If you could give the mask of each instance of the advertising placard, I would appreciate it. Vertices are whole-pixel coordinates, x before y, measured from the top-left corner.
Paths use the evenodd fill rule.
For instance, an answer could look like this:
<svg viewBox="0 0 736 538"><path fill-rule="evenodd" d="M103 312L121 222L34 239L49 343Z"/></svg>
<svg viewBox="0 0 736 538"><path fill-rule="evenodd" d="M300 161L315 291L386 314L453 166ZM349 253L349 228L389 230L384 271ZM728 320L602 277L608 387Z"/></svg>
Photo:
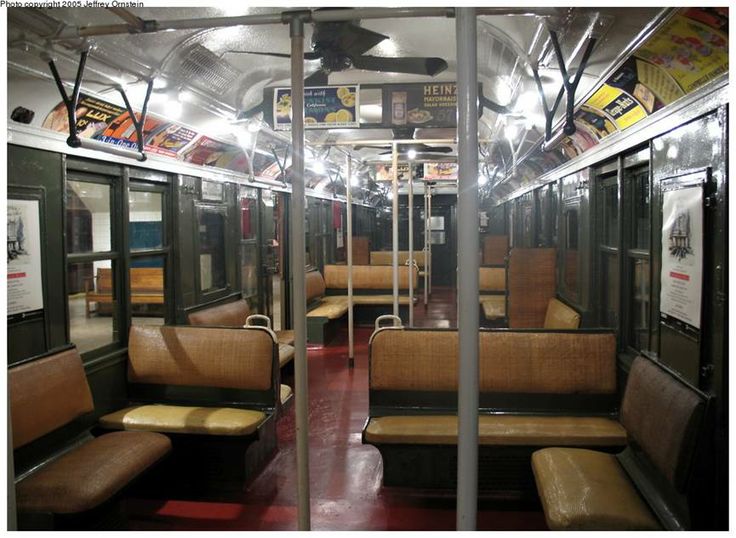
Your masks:
<svg viewBox="0 0 736 538"><path fill-rule="evenodd" d="M149 134L145 141L145 150L148 152L175 158L180 151L190 144L197 134L194 130L185 127L174 123L163 124L155 131Z"/></svg>
<svg viewBox="0 0 736 538"><path fill-rule="evenodd" d="M691 18L696 14L691 11L687 15L678 14L673 17L651 38L639 49L635 52L636 56L658 66L674 79L685 93L689 93L722 74L728 72L728 38L724 32L705 23Z"/></svg>
<svg viewBox="0 0 736 538"><path fill-rule="evenodd" d="M646 111L639 102L630 95L619 88L604 83L586 103L588 107L601 111L614 121L618 128L622 130L636 123L647 116Z"/></svg>
<svg viewBox="0 0 736 538"><path fill-rule="evenodd" d="M304 91L304 123L305 129L351 128L359 128L359 86L354 84L349 86L331 86L307 87ZM274 130L291 130L291 88L276 88L274 95Z"/></svg>
<svg viewBox="0 0 736 538"><path fill-rule="evenodd" d="M425 181L430 180L458 180L458 167L457 163L445 162L438 162L436 163L424 163L424 172L423 176Z"/></svg>
<svg viewBox="0 0 736 538"><path fill-rule="evenodd" d="M96 137L99 141L132 149L137 149L137 135L134 123L127 111L112 121L102 133ZM152 133L164 125L164 121L147 115L142 128L144 141ZM140 121L141 113L135 113L137 120Z"/></svg>
<svg viewBox="0 0 736 538"><path fill-rule="evenodd" d="M102 133L113 120L125 112L126 108L80 93L78 104L76 111L77 117L77 130L79 138L92 138ZM58 132L69 133L68 116L65 105L62 101L47 115L41 127Z"/></svg>
<svg viewBox="0 0 736 538"><path fill-rule="evenodd" d="M380 182L393 181L393 168L391 164L380 164L376 166L376 176L375 180ZM409 164L405 162L401 162L397 164L397 175L399 181L408 181L411 176L411 170Z"/></svg>
<svg viewBox="0 0 736 538"><path fill-rule="evenodd" d="M7 212L7 312L9 316L43 309L43 300L40 219L40 201L34 200L8 199Z"/></svg>
<svg viewBox="0 0 736 538"><path fill-rule="evenodd" d="M239 147L216 140L202 135L181 154L181 159L186 162L198 165L215 167L220 168L228 168L231 163L243 153Z"/></svg>
<svg viewBox="0 0 736 538"><path fill-rule="evenodd" d="M389 84L383 86L382 97L382 124L389 126L426 127L443 127L448 128L455 127L457 122L457 86L455 82L437 83Z"/></svg>
<svg viewBox="0 0 736 538"><path fill-rule="evenodd" d="M663 191L662 251L660 313L670 316L698 329L701 325L701 305L703 250L703 188L702 183L681 188ZM694 173L692 179L705 181L705 172L700 179Z"/></svg>

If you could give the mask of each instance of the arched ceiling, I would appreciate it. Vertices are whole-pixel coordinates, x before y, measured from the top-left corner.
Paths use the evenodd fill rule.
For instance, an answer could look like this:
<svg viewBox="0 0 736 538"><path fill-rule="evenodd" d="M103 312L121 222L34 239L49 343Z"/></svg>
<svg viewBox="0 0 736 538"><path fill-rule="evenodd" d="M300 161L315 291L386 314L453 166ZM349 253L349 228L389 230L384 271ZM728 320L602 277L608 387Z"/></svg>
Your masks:
<svg viewBox="0 0 736 538"><path fill-rule="evenodd" d="M149 108L154 114L165 115L165 93L174 89L189 90L191 99L184 103L184 116L192 127L231 140L235 137L225 128L221 133L216 126L233 122L238 114L261 102L264 86L289 86L289 59L228 52L235 50L289 53L290 44L287 25L264 25L97 36L89 40L93 47L84 86L90 90L115 98L111 80L125 82L133 107L140 109L145 91L144 77L154 76L166 80L167 88L156 91ZM584 39L592 27L601 35L576 94L582 97L588 93L638 34L656 17L661 8L559 8L556 17L492 15L478 17L478 73L484 95L499 104L515 107L515 114L504 118L487 108L481 118L480 135L487 143L486 153L497 159L511 159L514 151L521 153L540 139L543 129L543 116L528 61L539 62L546 99L553 102L562 80L548 40L547 24L559 31L563 54L575 67L580 59ZM360 26L390 36L367 53L376 56L436 56L447 60L448 68L434 77L350 69L330 74L329 84L373 84L456 80L455 19L436 17L418 19L404 18L363 20ZM29 68L24 76L49 72L40 55L48 46L46 39L65 26L120 24L123 20L109 9L47 9L9 8L8 13L8 62ZM278 13L277 8L254 8L178 7L174 8L132 8L127 11L144 20L201 19L215 17ZM391 129L337 129L328 131L307 131L307 140L316 143L357 140L383 140L392 138ZM53 43L62 78L73 81L80 39ZM265 129L258 140L264 154L270 153L270 143L284 147L288 140ZM454 130L416 129L415 139L454 138ZM50 90L43 94L51 101L38 105L40 120L59 100L50 82ZM353 153L368 162L387 158L378 150L367 148ZM524 134L511 145L506 135L511 125ZM376 115L376 104L365 102L365 116ZM311 37L312 24L305 25L307 45ZM316 62L306 62L307 74L317 68Z"/></svg>

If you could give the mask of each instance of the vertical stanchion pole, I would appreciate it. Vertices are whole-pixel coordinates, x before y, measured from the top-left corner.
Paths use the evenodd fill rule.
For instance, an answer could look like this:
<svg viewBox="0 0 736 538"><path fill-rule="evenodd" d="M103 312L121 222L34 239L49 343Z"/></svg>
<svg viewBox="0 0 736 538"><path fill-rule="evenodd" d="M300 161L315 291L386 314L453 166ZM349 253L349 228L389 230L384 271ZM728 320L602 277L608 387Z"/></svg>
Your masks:
<svg viewBox="0 0 736 538"><path fill-rule="evenodd" d="M393 316L399 316L399 301L398 297L399 293L398 262L398 150L396 142L392 143L392 193L393 197L392 202L392 269L393 291Z"/></svg>
<svg viewBox="0 0 736 538"><path fill-rule="evenodd" d="M409 255L408 259L409 275L409 327L413 327L414 321L413 301L414 297L414 254L413 250L414 246L413 237L413 204L414 198L413 193L414 167L410 166L408 190L408 208L409 212L408 217L408 243Z"/></svg>
<svg viewBox="0 0 736 538"><path fill-rule="evenodd" d="M432 274L433 270L432 257L432 225L431 221L432 207L432 189L429 185L428 198L428 219L429 241L429 257L428 264L429 272L428 289L430 296L432 292Z"/></svg>
<svg viewBox="0 0 736 538"><path fill-rule="evenodd" d="M478 477L478 438L479 316L478 299L479 295L478 172L477 24L475 8L456 8L457 76L458 112L458 160L459 166L458 189L458 286L459 300L458 323L459 359L458 422L457 530L466 531L476 530Z"/></svg>
<svg viewBox="0 0 736 538"><path fill-rule="evenodd" d="M346 161L346 175L347 179L346 184L347 222L347 254L348 276L348 334L349 338L348 355L349 360L348 363L350 368L354 367L354 329L353 306L353 255L352 251L353 241L352 237L353 233L352 228L352 196L351 192L352 188L351 182L352 174L352 165L351 156L347 154Z"/></svg>
<svg viewBox="0 0 736 538"><path fill-rule="evenodd" d="M291 52L291 88L292 118L291 122L292 168L291 224L290 237L291 243L292 299L295 357L295 390L297 485L297 513L299 530L310 530L309 453L308 418L308 382L306 338L305 250L304 215L305 208L304 159L305 142L304 137L304 68L303 64L304 40L304 24L302 18L294 17L290 22Z"/></svg>
<svg viewBox="0 0 736 538"><path fill-rule="evenodd" d="M427 306L428 302L428 292L429 258L429 228L428 221L429 223L428 212L428 186L425 180L423 184L424 204L424 214L423 212L424 220L424 305Z"/></svg>

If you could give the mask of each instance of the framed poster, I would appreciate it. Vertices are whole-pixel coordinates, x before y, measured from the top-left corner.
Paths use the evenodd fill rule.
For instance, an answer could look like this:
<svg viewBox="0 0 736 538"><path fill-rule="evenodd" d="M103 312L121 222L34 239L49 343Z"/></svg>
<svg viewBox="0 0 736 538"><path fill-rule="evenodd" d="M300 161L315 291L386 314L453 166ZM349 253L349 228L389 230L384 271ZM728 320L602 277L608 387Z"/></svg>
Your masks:
<svg viewBox="0 0 736 538"><path fill-rule="evenodd" d="M8 316L43 310L44 306L43 291L40 206L39 200L9 198L7 209L7 298Z"/></svg>
<svg viewBox="0 0 736 538"><path fill-rule="evenodd" d="M660 313L678 320L700 330L701 322L702 271L703 265L703 188L708 173L704 171L677 178L677 182L664 187L663 196L661 287L660 296Z"/></svg>
<svg viewBox="0 0 736 538"><path fill-rule="evenodd" d="M360 106L359 98L360 90L359 85L351 85L347 86L330 86L308 87L304 88L304 129L355 128L360 128L360 120L359 116ZM274 93L273 112L275 130L291 130L291 88L276 88Z"/></svg>

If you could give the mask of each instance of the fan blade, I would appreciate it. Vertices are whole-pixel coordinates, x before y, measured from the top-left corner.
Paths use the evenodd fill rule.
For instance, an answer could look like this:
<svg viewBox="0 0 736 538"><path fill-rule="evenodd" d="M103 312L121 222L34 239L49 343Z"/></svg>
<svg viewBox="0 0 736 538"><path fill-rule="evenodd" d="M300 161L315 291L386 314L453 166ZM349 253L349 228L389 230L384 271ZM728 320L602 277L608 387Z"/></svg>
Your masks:
<svg viewBox="0 0 736 538"><path fill-rule="evenodd" d="M331 22L329 23L315 23L312 39L313 50L341 52L351 56L362 54L389 37L351 23L343 22Z"/></svg>
<svg viewBox="0 0 736 538"><path fill-rule="evenodd" d="M283 58L289 58L292 56L289 54L269 52L246 51L232 50L227 50L224 54L232 53L245 54L249 54L267 56ZM322 57L321 53L315 52L304 52L304 60L314 60L318 59Z"/></svg>
<svg viewBox="0 0 736 538"><path fill-rule="evenodd" d="M323 86L328 84L328 75L321 68L314 73L306 78L304 82L305 87L310 86Z"/></svg>
<svg viewBox="0 0 736 538"><path fill-rule="evenodd" d="M342 24L336 40L337 48L351 56L356 55L361 55L383 41L390 38L388 36L366 29L354 24Z"/></svg>
<svg viewBox="0 0 736 538"><path fill-rule="evenodd" d="M380 150L390 149L390 146L385 146L365 145L357 145L352 148L357 151L358 151L362 149L382 149Z"/></svg>
<svg viewBox="0 0 736 538"><path fill-rule="evenodd" d="M362 69L381 72L390 72L425 75L433 76L445 70L448 66L446 61L440 58L432 57L427 58L419 57L389 58L370 56L358 56L352 58L352 63L354 68Z"/></svg>
<svg viewBox="0 0 736 538"><path fill-rule="evenodd" d="M417 152L432 153L450 153L454 151L453 148L445 146L435 147L422 144L418 147L416 149Z"/></svg>
<svg viewBox="0 0 736 538"><path fill-rule="evenodd" d="M249 119L259 113L263 111L264 107L264 103L262 102L245 111L240 112L237 117L238 120L245 119Z"/></svg>

